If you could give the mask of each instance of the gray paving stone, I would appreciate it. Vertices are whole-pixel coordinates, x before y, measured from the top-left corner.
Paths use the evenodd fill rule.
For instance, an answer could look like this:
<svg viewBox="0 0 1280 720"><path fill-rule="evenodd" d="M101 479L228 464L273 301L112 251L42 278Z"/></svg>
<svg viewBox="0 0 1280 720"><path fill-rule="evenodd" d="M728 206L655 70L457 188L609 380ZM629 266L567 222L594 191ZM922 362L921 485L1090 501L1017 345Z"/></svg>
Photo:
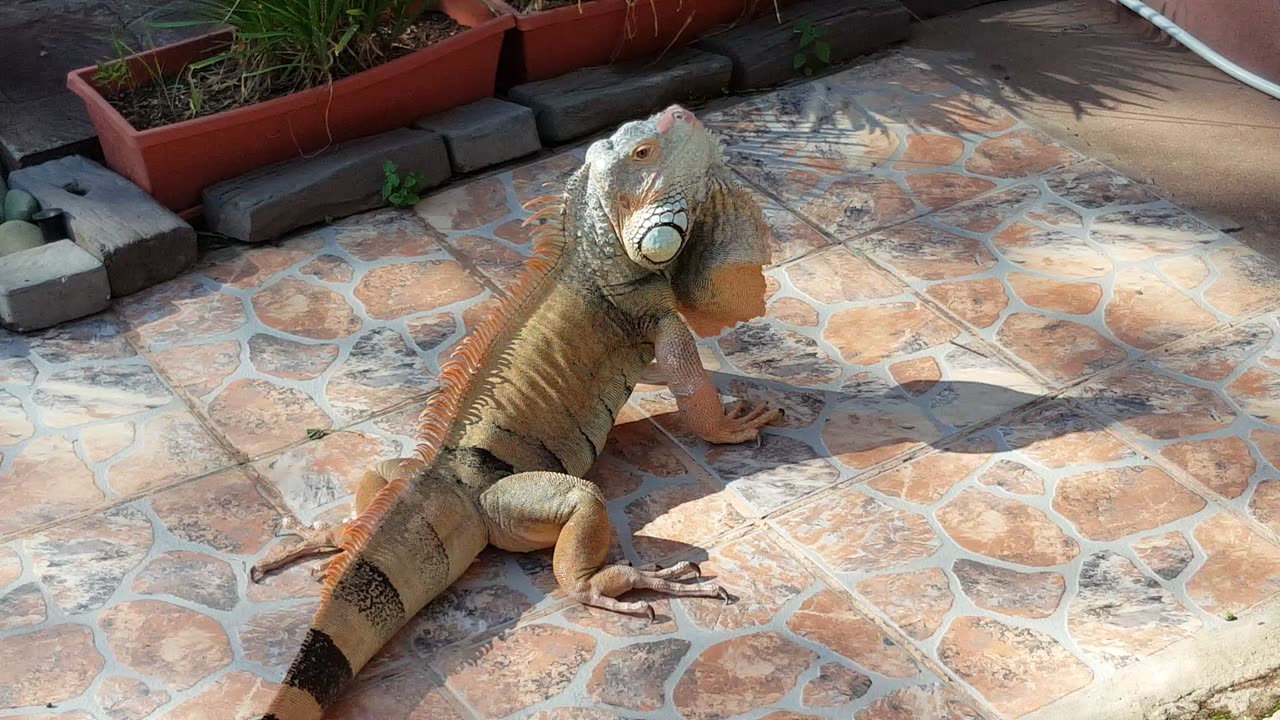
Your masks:
<svg viewBox="0 0 1280 720"><path fill-rule="evenodd" d="M31 165L76 151L97 152L96 136L82 102L65 88L67 71L90 65L113 54L111 34L119 29L120 19L108 3L50 2L12 2L0 0L0 89L0 161L10 170Z"/></svg>
<svg viewBox="0 0 1280 720"><path fill-rule="evenodd" d="M525 106L488 97L480 101L417 121L413 127L437 133L444 139L454 172L465 173L496 165L538 151L541 147L534 112Z"/></svg>
<svg viewBox="0 0 1280 720"><path fill-rule="evenodd" d="M275 238L291 230L321 221L328 217L342 217L380 206L384 163L389 160L398 165L401 176L414 172L422 176L422 189L438 185L450 177L450 165L443 139L433 132L402 128L382 134L339 144L314 157L288 160L206 188L203 193L205 219L211 229L242 241L261 242Z"/></svg>
<svg viewBox="0 0 1280 720"><path fill-rule="evenodd" d="M86 158L71 156L13 172L9 178L10 187L26 190L37 198L44 209L59 208L66 212L71 239L105 264L113 297L123 297L174 277L194 263L197 252L196 234L191 226L126 179Z"/></svg>
<svg viewBox="0 0 1280 720"><path fill-rule="evenodd" d="M78 154L97 159L102 157L96 133L79 98L68 93L16 103L0 102L0 166L9 171L31 166L69 155Z"/></svg>
<svg viewBox="0 0 1280 720"><path fill-rule="evenodd" d="M540 135L546 144L566 142L656 111L673 102L682 102L720 95L728 85L732 66L728 59L719 55L688 48L671 50L664 59L652 64L649 60L580 69L557 78L516 86L508 92L509 99L532 108L536 115Z"/></svg>
<svg viewBox="0 0 1280 720"><path fill-rule="evenodd" d="M797 76L794 59L799 49L796 24L806 20L829 30L822 40L829 44L831 51L830 63L835 64L905 39L909 35L910 14L898 0L807 0L787 6L782 23L771 13L748 23L707 37L699 42L697 47L729 57L733 63L731 87L734 91L764 88L780 84ZM810 62L821 64L809 51Z"/></svg>
<svg viewBox="0 0 1280 720"><path fill-rule="evenodd" d="M110 303L110 290L107 272L102 262L69 240L61 241L22 251L0 259L0 324L9 329L24 332L46 328L107 309Z"/></svg>

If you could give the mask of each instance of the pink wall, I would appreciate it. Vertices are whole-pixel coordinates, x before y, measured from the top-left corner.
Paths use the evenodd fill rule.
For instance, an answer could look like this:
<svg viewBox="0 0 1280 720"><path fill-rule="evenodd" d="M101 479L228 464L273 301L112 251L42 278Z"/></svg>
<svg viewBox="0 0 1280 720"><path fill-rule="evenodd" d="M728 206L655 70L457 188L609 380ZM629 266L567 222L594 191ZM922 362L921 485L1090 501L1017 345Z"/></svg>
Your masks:
<svg viewBox="0 0 1280 720"><path fill-rule="evenodd" d="M1239 66L1273 82L1280 82L1280 0L1142 0L1148 5L1162 14L1205 45Z"/></svg>

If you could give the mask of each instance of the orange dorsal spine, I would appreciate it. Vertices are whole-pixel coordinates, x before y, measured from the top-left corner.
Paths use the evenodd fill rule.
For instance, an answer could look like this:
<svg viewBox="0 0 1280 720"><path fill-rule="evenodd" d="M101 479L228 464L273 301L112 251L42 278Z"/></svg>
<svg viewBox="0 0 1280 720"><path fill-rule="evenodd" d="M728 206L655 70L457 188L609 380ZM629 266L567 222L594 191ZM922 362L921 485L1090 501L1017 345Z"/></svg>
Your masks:
<svg viewBox="0 0 1280 720"><path fill-rule="evenodd" d="M495 341L518 311L556 266L564 254L563 202L561 198L545 196L528 201L523 207L527 210L537 204L547 205L524 221L525 226L540 220L548 221L533 230L534 253L525 263L515 286L499 306L460 342L440 371L440 389L431 396L419 417L418 434L414 455L421 467L430 467L442 447L475 375L489 359ZM394 501L412 482L413 474L404 474L385 485L361 514L346 526L338 554L326 571L321 609L327 601L336 583L357 553L365 547L377 526Z"/></svg>

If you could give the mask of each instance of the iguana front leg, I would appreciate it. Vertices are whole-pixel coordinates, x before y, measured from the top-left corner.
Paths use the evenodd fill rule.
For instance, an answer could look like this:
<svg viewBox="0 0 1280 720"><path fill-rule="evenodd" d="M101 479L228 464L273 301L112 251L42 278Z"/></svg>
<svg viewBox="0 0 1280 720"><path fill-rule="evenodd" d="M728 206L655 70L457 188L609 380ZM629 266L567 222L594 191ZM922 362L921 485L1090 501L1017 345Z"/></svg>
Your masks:
<svg viewBox="0 0 1280 720"><path fill-rule="evenodd" d="M753 409L741 402L726 414L717 390L701 363L695 339L680 317L673 313L659 322L655 344L655 353L659 367L664 375L690 430L708 442L722 444L741 443L758 437L761 428L784 415L782 408L771 409L763 403Z"/></svg>
<svg viewBox="0 0 1280 720"><path fill-rule="evenodd" d="M559 586L573 599L587 605L618 612L654 615L653 607L645 602L624 602L615 598L632 589L646 589L673 596L729 598L722 587L712 584L679 584L672 580L699 576L700 570L695 563L685 562L663 569L648 571L625 565L605 565L613 534L603 495L593 483L568 474L538 471L515 474L500 480L481 495L480 502L492 545L504 550L526 552L554 546L553 570Z"/></svg>
<svg viewBox="0 0 1280 720"><path fill-rule="evenodd" d="M337 552L340 548L348 522L337 526L294 530L290 532L304 539L301 543L289 548L279 547L250 568L250 580L258 583L267 573L305 558ZM407 469L414 460L402 458L382 461L366 471L357 485L354 501L353 518L362 514L380 490L400 473ZM319 580L328 566L332 561L332 557L312 570L312 575Z"/></svg>

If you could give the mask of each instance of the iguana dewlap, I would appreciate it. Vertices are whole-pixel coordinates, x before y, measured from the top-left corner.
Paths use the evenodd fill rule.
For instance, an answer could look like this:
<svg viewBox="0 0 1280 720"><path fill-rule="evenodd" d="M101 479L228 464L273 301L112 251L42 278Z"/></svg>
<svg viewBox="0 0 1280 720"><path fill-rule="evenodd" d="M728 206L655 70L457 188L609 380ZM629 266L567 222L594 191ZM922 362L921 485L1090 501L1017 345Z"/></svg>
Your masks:
<svg viewBox="0 0 1280 720"><path fill-rule="evenodd" d="M673 105L650 119L623 124L610 138L595 142L559 200L544 198L537 251L511 298L465 340L442 370L441 385L420 417L420 440L413 458L383 462L367 473L357 494L357 516L335 536L313 541L289 555L262 563L255 571L322 550L341 550L328 567L322 600L298 654L262 720L317 720L350 680L404 624L461 575L488 544L518 552L554 547L553 569L559 584L570 597L593 607L653 615L649 604L615 599L633 587L681 596L724 596L719 586L672 582L699 574L691 562L650 572L604 563L614 534L600 490L582 478L601 451L618 412L655 356L690 430L713 443L735 443L754 439L781 411L737 406L728 414L700 361L695 341L680 313L700 332L711 333L763 314L768 230L760 209L724 166L719 141L688 111Z"/></svg>

